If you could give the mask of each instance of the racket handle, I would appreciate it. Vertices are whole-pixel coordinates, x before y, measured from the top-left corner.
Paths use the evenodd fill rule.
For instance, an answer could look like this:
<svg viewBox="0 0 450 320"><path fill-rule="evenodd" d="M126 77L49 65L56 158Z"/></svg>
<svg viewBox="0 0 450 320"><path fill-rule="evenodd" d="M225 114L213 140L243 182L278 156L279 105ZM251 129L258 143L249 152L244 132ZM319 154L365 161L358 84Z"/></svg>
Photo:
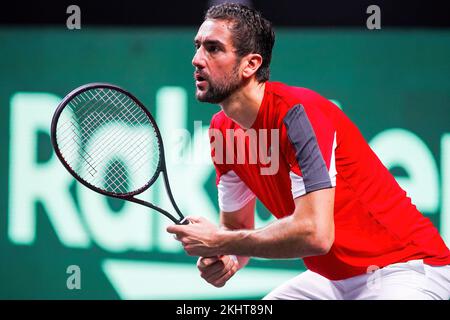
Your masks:
<svg viewBox="0 0 450 320"><path fill-rule="evenodd" d="M185 217L177 223L180 225L186 225L190 223L188 219L186 218L188 217Z"/></svg>

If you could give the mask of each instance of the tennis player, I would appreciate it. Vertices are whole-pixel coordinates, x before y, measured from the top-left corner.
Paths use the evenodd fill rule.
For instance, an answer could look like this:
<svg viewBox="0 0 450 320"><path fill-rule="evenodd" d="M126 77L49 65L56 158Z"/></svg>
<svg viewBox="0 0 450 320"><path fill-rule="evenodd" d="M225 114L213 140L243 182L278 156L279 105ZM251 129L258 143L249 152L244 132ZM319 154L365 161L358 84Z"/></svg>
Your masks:
<svg viewBox="0 0 450 320"><path fill-rule="evenodd" d="M197 264L201 277L216 287L222 287L236 272L247 264L249 257L278 258L303 258L308 270L269 292L265 299L450 299L450 255L449 250L433 224L418 211L404 191L370 148L357 128L338 107L312 90L269 81L269 67L274 40L274 33L270 23L254 10L239 4L223 4L209 8L195 38L196 52L192 62L195 68L196 97L199 101L220 104L221 110L211 120L211 135L212 157L216 169L221 228L201 217L190 217L190 225L174 225L167 228L183 245L188 254L200 257ZM218 132L225 136L233 131L237 137L251 131L272 133L267 145L272 163L277 156L278 169L270 174L262 174L269 165L259 159L253 164L248 157L239 162L236 155L243 150L224 137L222 149L218 141ZM255 198L258 198L278 220L262 228L254 229ZM244 152L247 156L253 147L247 138Z"/></svg>

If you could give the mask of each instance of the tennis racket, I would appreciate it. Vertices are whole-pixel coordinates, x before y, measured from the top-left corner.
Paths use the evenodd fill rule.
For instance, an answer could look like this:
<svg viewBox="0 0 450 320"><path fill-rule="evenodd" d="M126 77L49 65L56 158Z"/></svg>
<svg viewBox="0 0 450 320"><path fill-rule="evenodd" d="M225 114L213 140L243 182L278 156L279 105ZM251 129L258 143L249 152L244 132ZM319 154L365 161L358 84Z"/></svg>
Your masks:
<svg viewBox="0 0 450 320"><path fill-rule="evenodd" d="M130 93L115 85L104 83L90 83L75 89L66 96L58 106L54 114L51 125L51 141L56 154L66 169L81 183L90 189L103 195L133 202L146 206L159 212L177 224L187 224L188 220L182 214L175 201L170 188L165 160L163 144L160 132L154 119L150 113L139 100ZM134 197L151 187L162 173L167 194L177 215L173 215L167 211L147 201Z"/></svg>

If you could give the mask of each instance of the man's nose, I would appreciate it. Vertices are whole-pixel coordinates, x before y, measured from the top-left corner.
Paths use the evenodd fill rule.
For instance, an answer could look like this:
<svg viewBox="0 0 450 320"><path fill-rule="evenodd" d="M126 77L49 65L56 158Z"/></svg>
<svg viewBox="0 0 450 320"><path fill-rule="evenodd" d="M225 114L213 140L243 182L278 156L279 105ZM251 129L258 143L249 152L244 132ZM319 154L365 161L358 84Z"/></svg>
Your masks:
<svg viewBox="0 0 450 320"><path fill-rule="evenodd" d="M205 66L204 57L201 49L197 49L197 50L192 60L192 65L197 68L202 68Z"/></svg>

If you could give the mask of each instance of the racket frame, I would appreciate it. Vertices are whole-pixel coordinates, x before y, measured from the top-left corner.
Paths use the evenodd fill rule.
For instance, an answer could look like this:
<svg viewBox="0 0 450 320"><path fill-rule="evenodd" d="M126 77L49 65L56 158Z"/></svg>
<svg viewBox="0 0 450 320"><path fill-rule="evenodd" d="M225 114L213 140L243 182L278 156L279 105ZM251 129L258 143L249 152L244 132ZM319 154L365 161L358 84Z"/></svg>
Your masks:
<svg viewBox="0 0 450 320"><path fill-rule="evenodd" d="M152 115L146 108L134 95L120 87L109 83L91 83L83 85L73 90L65 96L56 109L52 119L50 131L51 135L51 142L54 150L57 156L66 169L76 180L88 188L103 195L133 202L149 207L161 213L177 224L186 224L188 220L184 216L179 209L175 201L170 187L165 159L165 155L163 143L160 131ZM64 158L58 146L57 139L57 126L60 115L66 106L78 95L86 91L94 89L109 89L118 91L127 96L135 102L137 106L143 110L153 127L155 131L160 150L158 165L151 179L142 187L136 190L126 193L116 193L103 190L89 183L80 177L71 167ZM134 197L144 192L157 180L161 173L162 173L166 191L172 204L180 219L177 219L167 211L147 201L140 199Z"/></svg>

